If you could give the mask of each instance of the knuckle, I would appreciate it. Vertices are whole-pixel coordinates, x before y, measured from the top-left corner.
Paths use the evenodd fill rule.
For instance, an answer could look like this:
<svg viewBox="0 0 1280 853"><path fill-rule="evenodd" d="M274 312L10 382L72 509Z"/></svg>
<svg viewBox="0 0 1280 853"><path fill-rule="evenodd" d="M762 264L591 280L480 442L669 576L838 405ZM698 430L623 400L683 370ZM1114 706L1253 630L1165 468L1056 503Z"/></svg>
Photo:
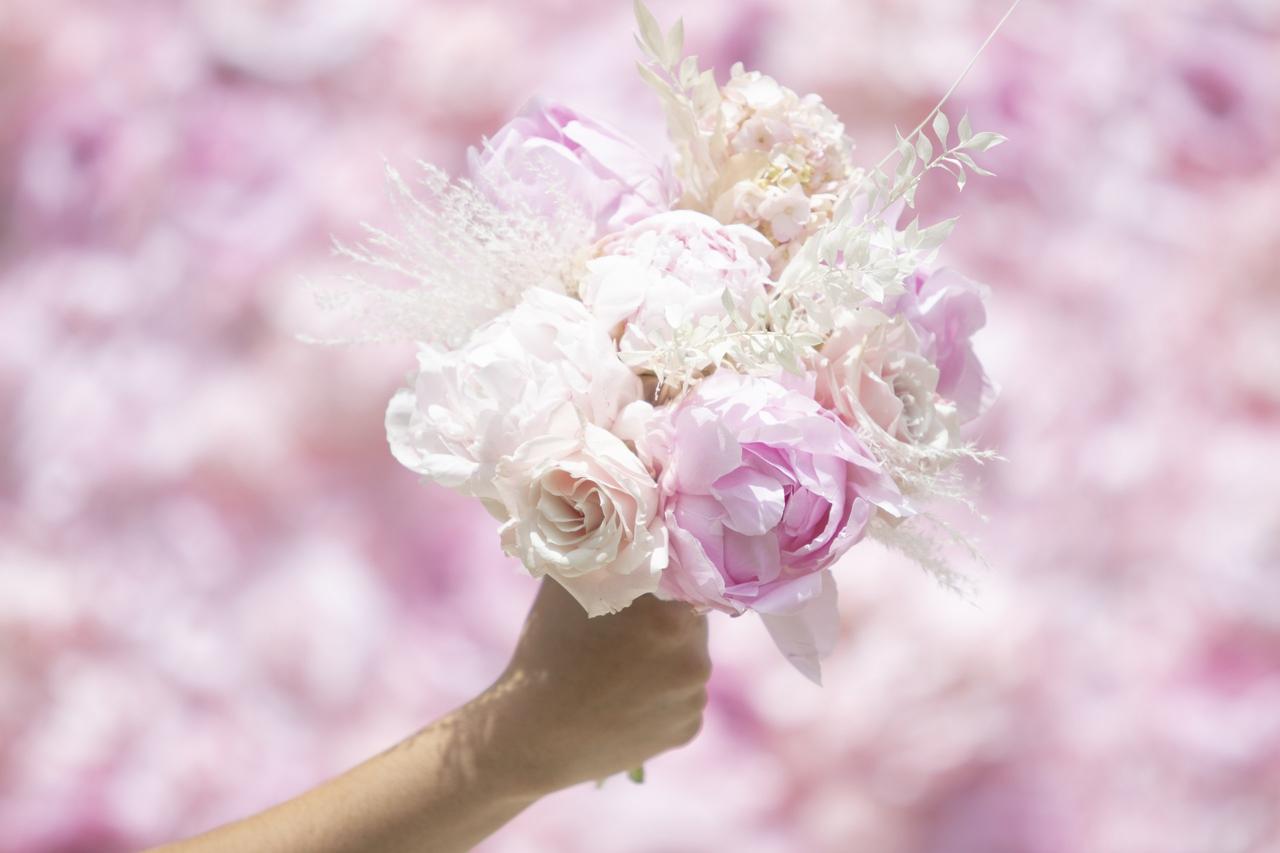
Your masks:
<svg viewBox="0 0 1280 853"><path fill-rule="evenodd" d="M699 714L683 722L676 730L675 741L677 746L682 746L686 745L694 740L701 730L702 726L702 716Z"/></svg>

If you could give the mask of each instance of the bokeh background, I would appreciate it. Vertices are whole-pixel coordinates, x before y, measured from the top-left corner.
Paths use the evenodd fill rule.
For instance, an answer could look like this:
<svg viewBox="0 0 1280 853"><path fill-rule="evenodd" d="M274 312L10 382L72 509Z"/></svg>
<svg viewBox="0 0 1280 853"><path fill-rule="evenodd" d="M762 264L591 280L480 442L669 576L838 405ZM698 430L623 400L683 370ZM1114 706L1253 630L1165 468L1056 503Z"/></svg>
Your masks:
<svg viewBox="0 0 1280 853"><path fill-rule="evenodd" d="M319 348L297 342L311 304L299 281L341 273L328 237L355 235L360 220L387 221L381 169L423 158L451 167L536 91L563 100L658 144L661 116L633 72L629 3L618 0L5 0L0 6L0 850L10 853L111 853L197 831L276 802L388 745L487 686L501 669L536 585L498 553L492 522L472 503L418 483L387 454L381 412L410 364L405 346ZM1273 0L1027 0L959 91L954 106L1011 140L985 160L1001 177L921 194L929 215L963 214L944 259L992 285L994 298L979 348L1004 394L985 422L984 441L1008 458L982 474L984 524L971 523L990 562L976 605L952 597L898 558L864 544L840 569L845 634L820 690L789 669L753 620L714 620L712 703L699 741L650 763L647 785L586 786L541 802L480 848L484 853L795 853L1259 853L1280 850L1280 5ZM1003 11L998 0L654 0L663 21L685 14L691 48L724 73L735 59L823 97L844 117L867 163L932 106Z"/></svg>

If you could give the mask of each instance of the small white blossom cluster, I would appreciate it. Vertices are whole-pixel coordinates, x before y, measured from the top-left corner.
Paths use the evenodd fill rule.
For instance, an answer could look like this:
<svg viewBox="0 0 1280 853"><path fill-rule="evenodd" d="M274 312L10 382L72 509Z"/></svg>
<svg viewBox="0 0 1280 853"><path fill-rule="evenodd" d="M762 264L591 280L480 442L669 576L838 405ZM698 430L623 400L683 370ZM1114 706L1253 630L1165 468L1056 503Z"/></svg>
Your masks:
<svg viewBox="0 0 1280 853"><path fill-rule="evenodd" d="M699 116L699 128L724 143L716 146L715 171L695 184L707 187L702 197L689 197L685 203L710 213L720 221L748 224L774 243L771 261L774 271L780 270L804 241L831 220L840 192L853 173L851 144L839 119L814 95L800 96L762 73L745 71L740 63L733 67L729 81L720 89L720 98Z"/></svg>
<svg viewBox="0 0 1280 853"><path fill-rule="evenodd" d="M660 92L669 120L675 156L657 161L622 134L560 105L537 101L469 158L470 178L454 181L428 170L429 199L406 205L407 238L374 231L370 245L347 254L414 279L420 288L398 291L401 322L422 344L416 371L388 407L386 425L392 452L407 468L478 499L502 522L502 545L535 575L555 577L593 615L617 611L646 592L729 613L758 612L786 657L812 678L836 634L832 564L866 535L901 548L952 585L958 584L920 524L929 524L928 499L964 496L954 462L986 457L968 442L966 426L989 405L994 393L970 342L985 321L984 289L953 271L932 269L935 254L955 223L898 225L924 173L940 168L959 178L978 168L969 154L1000 141L960 123L954 145L942 112L900 141L894 171L856 169L842 123L815 95L800 96L768 77L736 66L723 87L682 53L680 24L664 35L644 6L637 4L644 77Z"/></svg>

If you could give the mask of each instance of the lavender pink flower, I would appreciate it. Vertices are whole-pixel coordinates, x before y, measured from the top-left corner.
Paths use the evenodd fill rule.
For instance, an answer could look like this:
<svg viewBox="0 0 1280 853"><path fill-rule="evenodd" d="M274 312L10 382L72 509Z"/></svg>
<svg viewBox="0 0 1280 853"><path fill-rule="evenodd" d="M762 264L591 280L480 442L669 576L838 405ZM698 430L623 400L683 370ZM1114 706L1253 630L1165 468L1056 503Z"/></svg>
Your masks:
<svg viewBox="0 0 1280 853"><path fill-rule="evenodd" d="M939 395L955 404L962 423L972 420L989 408L998 390L986 373L972 346L971 337L985 325L985 287L950 269L942 269L932 273L920 271L907 280L905 293L891 300L887 308L889 313L905 317L919 338L921 353L936 366L938 373L936 389Z"/></svg>
<svg viewBox="0 0 1280 853"><path fill-rule="evenodd" d="M736 615L750 609L760 613L781 651L807 676L818 679L818 659L830 649L836 632L835 587L826 570L862 538L877 511L898 519L911 512L895 486L863 447L853 431L812 399L812 380L784 381L720 371L696 387L684 400L653 422L645 447L658 470L664 516L671 539L671 561L660 588L667 596Z"/></svg>
<svg viewBox="0 0 1280 853"><path fill-rule="evenodd" d="M597 236L611 233L653 214L670 209L676 195L675 182L669 167L652 157L621 132L557 103L534 99L480 148L468 152L469 175L500 198L517 200L540 212L564 200L580 207L588 219L596 224Z"/></svg>

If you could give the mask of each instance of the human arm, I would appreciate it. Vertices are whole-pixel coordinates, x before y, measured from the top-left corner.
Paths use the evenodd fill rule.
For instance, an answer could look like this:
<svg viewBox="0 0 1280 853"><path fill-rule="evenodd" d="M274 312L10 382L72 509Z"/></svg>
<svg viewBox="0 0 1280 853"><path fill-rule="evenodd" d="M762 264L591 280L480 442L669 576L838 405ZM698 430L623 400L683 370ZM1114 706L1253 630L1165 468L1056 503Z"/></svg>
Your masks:
<svg viewBox="0 0 1280 853"><path fill-rule="evenodd" d="M219 853L252 849L269 853L370 851L448 853L468 850L542 796L572 785L625 772L657 754L690 741L700 725L710 667L706 644L706 620L684 605L644 596L621 613L588 619L580 606L556 583L547 579L542 585L507 669L492 686L472 701L390 749L286 803L198 837L159 848L157 853Z"/></svg>

